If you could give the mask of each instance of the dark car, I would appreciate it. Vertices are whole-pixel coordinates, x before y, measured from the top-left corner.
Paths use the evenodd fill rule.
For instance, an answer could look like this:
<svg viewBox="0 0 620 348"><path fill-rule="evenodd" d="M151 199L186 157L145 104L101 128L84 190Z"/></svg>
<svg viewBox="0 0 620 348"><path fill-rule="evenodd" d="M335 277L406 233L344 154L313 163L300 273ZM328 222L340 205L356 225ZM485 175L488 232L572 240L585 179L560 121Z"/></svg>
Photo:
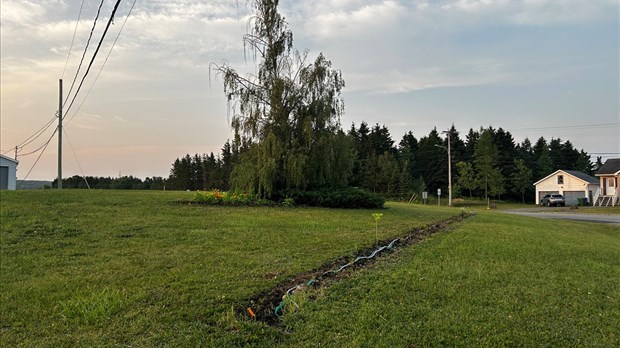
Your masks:
<svg viewBox="0 0 620 348"><path fill-rule="evenodd" d="M546 194L541 200L541 205L546 206L565 206L565 199L563 195L559 194Z"/></svg>

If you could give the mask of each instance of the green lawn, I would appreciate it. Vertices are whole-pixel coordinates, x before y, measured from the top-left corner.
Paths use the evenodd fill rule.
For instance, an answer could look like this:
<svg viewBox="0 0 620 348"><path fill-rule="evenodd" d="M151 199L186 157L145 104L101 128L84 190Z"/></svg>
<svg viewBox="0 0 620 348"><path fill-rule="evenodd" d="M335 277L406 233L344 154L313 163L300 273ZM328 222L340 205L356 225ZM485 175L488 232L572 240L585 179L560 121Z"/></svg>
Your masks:
<svg viewBox="0 0 620 348"><path fill-rule="evenodd" d="M11 346L103 345L113 344L141 346L166 345L228 345L264 339L265 335L279 337L279 331L262 325L233 320L232 311L246 300L300 272L306 271L375 243L374 210L335 210L312 208L246 208L181 205L176 201L191 198L191 192L65 191L22 191L1 193L1 280L0 285L2 342ZM458 214L458 210L389 203L380 222L379 239L403 234L414 228Z"/></svg>
<svg viewBox="0 0 620 348"><path fill-rule="evenodd" d="M478 215L421 243L400 250L328 286L297 292L286 309L282 327L275 328L234 314L247 299L301 273L375 243L373 210L333 210L313 208L241 208L182 205L174 202L192 197L184 192L66 191L2 191L0 198L1 217L0 318L1 346L244 346L378 346L618 346L620 339L620 228L608 225L537 219L480 210ZM378 225L381 240L404 234L410 229L459 214L461 209L390 203Z"/></svg>
<svg viewBox="0 0 620 348"><path fill-rule="evenodd" d="M319 337L326 346L407 347L418 346L569 346L620 347L620 228L608 225L544 220L515 216L507 216L493 212L481 212L450 232L436 235L423 243L400 251L395 255L381 259L377 264L317 293L318 300L306 302L300 297L301 308L286 317L286 322L293 336L284 345L314 346L313 338Z"/></svg>

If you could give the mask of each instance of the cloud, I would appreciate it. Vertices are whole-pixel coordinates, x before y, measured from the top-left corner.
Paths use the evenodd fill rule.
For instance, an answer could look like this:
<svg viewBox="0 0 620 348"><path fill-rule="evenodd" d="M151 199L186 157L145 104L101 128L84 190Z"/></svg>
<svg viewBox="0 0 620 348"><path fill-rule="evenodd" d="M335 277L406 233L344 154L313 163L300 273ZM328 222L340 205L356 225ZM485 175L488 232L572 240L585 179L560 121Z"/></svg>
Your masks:
<svg viewBox="0 0 620 348"><path fill-rule="evenodd" d="M41 19L46 12L45 3L40 2L5 0L1 4L2 12L2 24L3 28L8 25L27 25L35 22Z"/></svg>
<svg viewBox="0 0 620 348"><path fill-rule="evenodd" d="M347 10L343 9L333 12L328 12L322 11L313 15L310 20L306 23L305 28L306 32L310 35L314 35L319 38L339 39L381 31L387 26L393 25L401 15L404 8L398 2L392 1L384 1L380 3L361 6L357 8ZM349 1L345 3L349 6Z"/></svg>
<svg viewBox="0 0 620 348"><path fill-rule="evenodd" d="M511 78L511 74L502 62L489 59L483 59L474 61L464 61L454 66L447 67L441 65L416 68L411 67L407 70L395 69L390 69L382 72L380 77L376 74L357 74L351 75L348 81L349 91L369 91L375 94L386 94L405 93L435 88L459 87L491 84L507 81Z"/></svg>
<svg viewBox="0 0 620 348"><path fill-rule="evenodd" d="M618 11L618 2L614 0L524 0L513 1L509 0L457 0L442 4L440 8L446 12L455 12L466 15L486 18L494 22L499 21L520 25L537 26L545 26L589 22Z"/></svg>

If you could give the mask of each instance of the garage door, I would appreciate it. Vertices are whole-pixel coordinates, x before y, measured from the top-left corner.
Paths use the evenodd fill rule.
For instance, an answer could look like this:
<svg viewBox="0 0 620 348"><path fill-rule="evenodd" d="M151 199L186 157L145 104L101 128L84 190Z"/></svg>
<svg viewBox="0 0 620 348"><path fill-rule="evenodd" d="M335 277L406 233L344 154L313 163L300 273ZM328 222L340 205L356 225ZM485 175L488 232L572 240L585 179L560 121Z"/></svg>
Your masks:
<svg viewBox="0 0 620 348"><path fill-rule="evenodd" d="M564 191L564 193L565 201L566 205L577 205L578 203L577 199L580 198L585 198L585 192L583 191Z"/></svg>
<svg viewBox="0 0 620 348"><path fill-rule="evenodd" d="M4 166L0 167L0 189L3 190L7 190L8 188L8 167Z"/></svg>
<svg viewBox="0 0 620 348"><path fill-rule="evenodd" d="M539 202L538 202L540 205L540 199L541 201L543 197L548 194L559 194L559 191L540 191L539 194Z"/></svg>

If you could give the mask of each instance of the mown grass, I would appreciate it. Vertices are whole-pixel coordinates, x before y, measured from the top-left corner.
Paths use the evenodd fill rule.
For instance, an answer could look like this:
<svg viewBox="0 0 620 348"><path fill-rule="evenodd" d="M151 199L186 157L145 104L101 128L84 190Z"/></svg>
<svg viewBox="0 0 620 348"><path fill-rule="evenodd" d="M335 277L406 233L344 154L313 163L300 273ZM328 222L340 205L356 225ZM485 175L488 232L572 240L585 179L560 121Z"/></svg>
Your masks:
<svg viewBox="0 0 620 348"><path fill-rule="evenodd" d="M281 329L240 317L236 312L245 300L299 273L376 243L373 212L384 213L379 223L379 239L387 239L415 227L460 213L459 209L390 203L385 210L336 210L312 208L244 208L180 205L175 201L191 199L191 193L181 192L65 191L0 192L0 330L2 346L150 346L329 346L333 347L490 346L620 346L620 228L609 225L538 219L504 214L480 209L477 216L448 231L379 259L377 263L328 286L297 293L286 309Z"/></svg>
<svg viewBox="0 0 620 348"><path fill-rule="evenodd" d="M550 221L483 211L449 233L441 233L418 245L402 250L396 255L381 259L377 264L314 294L300 295L296 302L300 306L286 316L286 324L292 335L281 346L316 346L317 340L324 346L376 347L451 346L471 347L488 346L567 346L620 347L620 228L609 225L562 221ZM304 301L308 297L318 297L316 301Z"/></svg>
<svg viewBox="0 0 620 348"><path fill-rule="evenodd" d="M0 193L0 254L0 327L3 346L99 346L106 345L157 346L231 346L255 344L268 346L287 338L280 330L237 317L234 312L245 300L295 275L375 243L373 210L336 210L312 208L216 207L177 204L178 200L190 200L193 194L184 192L64 191L21 191ZM459 210L391 203L387 205L379 225L379 238L384 239L402 234L411 229L458 214Z"/></svg>

